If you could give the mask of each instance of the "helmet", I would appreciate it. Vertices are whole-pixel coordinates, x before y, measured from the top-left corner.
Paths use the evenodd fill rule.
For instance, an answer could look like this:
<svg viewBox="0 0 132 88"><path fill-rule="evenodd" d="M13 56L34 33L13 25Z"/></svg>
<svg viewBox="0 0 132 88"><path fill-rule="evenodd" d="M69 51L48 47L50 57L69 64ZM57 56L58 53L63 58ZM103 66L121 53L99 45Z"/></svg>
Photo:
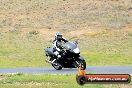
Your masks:
<svg viewBox="0 0 132 88"><path fill-rule="evenodd" d="M62 34L60 32L56 32L55 35L55 39L57 40L61 40L62 38Z"/></svg>

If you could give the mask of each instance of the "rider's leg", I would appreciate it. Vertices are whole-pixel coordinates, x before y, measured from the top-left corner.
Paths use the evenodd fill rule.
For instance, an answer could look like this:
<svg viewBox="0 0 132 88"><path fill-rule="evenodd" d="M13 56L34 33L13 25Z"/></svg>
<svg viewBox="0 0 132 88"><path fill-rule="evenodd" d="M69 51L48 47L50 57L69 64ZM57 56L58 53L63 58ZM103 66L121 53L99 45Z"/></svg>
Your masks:
<svg viewBox="0 0 132 88"><path fill-rule="evenodd" d="M54 53L57 57L57 59L61 58L61 56L60 56L58 51L54 51ZM55 57L52 61L53 64L56 60L56 59Z"/></svg>
<svg viewBox="0 0 132 88"><path fill-rule="evenodd" d="M58 51L55 51L54 53L57 57L58 59L61 58L61 54L60 56Z"/></svg>

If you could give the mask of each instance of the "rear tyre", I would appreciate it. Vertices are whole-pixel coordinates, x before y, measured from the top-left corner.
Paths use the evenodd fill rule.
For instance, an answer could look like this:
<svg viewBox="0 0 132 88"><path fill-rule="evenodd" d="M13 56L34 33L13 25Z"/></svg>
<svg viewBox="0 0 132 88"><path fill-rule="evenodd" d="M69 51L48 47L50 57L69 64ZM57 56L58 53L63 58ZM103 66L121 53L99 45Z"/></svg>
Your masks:
<svg viewBox="0 0 132 88"><path fill-rule="evenodd" d="M57 63L57 61L54 62L58 64L52 64L53 67L57 70L61 70L62 68L62 66L61 65Z"/></svg>

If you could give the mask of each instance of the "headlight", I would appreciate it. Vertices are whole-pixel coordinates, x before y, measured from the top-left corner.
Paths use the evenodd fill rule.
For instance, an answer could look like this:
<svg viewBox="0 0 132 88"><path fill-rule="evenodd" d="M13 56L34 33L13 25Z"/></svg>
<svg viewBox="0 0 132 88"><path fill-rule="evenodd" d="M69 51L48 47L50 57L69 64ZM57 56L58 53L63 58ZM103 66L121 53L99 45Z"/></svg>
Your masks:
<svg viewBox="0 0 132 88"><path fill-rule="evenodd" d="M77 48L73 50L75 53L80 53L80 52L79 48Z"/></svg>

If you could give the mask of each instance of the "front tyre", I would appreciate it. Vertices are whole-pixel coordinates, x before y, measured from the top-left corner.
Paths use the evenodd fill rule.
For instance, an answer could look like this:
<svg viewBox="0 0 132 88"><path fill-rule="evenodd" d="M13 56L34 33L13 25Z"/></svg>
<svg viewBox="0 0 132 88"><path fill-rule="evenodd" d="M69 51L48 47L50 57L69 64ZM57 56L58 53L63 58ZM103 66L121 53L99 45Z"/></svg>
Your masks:
<svg viewBox="0 0 132 88"><path fill-rule="evenodd" d="M82 66L82 70L85 70L86 68L86 63L84 59L82 59L84 58L80 56L78 59L80 60L78 60L79 64L78 63L79 66L77 67Z"/></svg>
<svg viewBox="0 0 132 88"><path fill-rule="evenodd" d="M86 64L85 60L81 60L79 61L81 66L82 66L82 70L85 70L86 68Z"/></svg>

